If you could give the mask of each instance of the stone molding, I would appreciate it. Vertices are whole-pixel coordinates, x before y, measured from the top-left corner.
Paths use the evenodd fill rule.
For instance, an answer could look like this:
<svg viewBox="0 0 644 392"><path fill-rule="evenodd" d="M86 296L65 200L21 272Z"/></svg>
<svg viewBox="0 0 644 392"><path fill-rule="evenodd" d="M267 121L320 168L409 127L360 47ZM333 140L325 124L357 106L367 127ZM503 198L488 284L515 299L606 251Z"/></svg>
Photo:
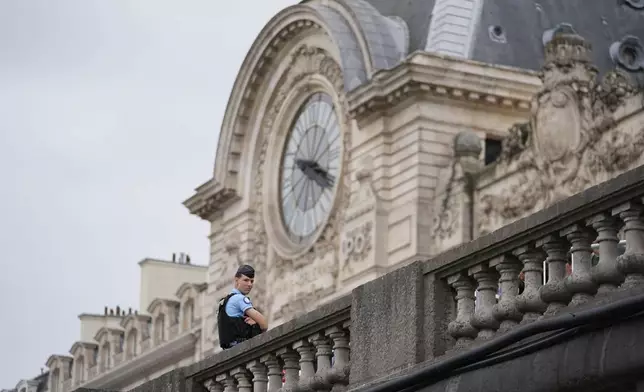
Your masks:
<svg viewBox="0 0 644 392"><path fill-rule="evenodd" d="M348 96L351 116L359 120L373 113L387 111L408 98L415 96L423 96L451 100L462 103L484 105L502 110L529 111L534 93L538 90L541 84L535 72L493 65L428 53L417 52L393 69L378 72L369 83L354 90Z"/></svg>

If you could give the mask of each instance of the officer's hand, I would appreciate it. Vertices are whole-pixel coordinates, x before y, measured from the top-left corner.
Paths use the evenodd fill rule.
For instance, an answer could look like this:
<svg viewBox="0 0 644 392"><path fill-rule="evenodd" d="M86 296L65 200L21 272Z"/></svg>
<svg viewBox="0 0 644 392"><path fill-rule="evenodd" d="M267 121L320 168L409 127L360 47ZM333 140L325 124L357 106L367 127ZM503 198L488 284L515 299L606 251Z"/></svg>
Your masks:
<svg viewBox="0 0 644 392"><path fill-rule="evenodd" d="M248 325L253 325L257 324L256 321L249 317L245 317L244 319L245 323L250 324Z"/></svg>

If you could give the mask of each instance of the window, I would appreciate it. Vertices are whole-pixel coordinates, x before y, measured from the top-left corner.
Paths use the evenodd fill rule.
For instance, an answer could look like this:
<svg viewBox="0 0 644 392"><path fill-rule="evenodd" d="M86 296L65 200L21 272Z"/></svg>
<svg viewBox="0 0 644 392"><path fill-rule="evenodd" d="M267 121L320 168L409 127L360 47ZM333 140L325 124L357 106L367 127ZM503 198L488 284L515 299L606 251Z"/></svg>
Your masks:
<svg viewBox="0 0 644 392"><path fill-rule="evenodd" d="M102 347L101 359L102 365L102 370L106 370L110 368L111 366L111 358L110 345L107 341Z"/></svg>
<svg viewBox="0 0 644 392"><path fill-rule="evenodd" d="M164 315L160 314L155 321L154 326L155 344L159 344L165 340L165 332L164 319Z"/></svg>
<svg viewBox="0 0 644 392"><path fill-rule="evenodd" d="M191 299L184 304L183 317L183 321L182 330L186 330L190 329L194 320L194 305Z"/></svg>
<svg viewBox="0 0 644 392"><path fill-rule="evenodd" d="M496 161L496 159L500 156L502 147L502 142L499 140L487 137L485 140L484 161L485 165L488 165Z"/></svg>
<svg viewBox="0 0 644 392"><path fill-rule="evenodd" d="M126 353L128 358L131 358L137 355L137 345L138 333L136 329L133 329L129 331L127 339L127 353Z"/></svg>
<svg viewBox="0 0 644 392"><path fill-rule="evenodd" d="M84 358L83 356L79 356L75 363L74 369L75 371L75 379L77 383L81 383L84 382L85 378L84 369L85 365L84 364Z"/></svg>

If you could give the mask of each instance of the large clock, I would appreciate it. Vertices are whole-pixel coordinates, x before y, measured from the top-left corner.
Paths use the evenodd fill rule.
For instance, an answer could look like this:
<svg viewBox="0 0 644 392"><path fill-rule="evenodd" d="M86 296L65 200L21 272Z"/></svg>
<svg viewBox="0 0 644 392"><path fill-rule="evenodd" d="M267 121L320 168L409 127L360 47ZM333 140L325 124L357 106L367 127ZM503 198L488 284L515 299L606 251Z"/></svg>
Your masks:
<svg viewBox="0 0 644 392"><path fill-rule="evenodd" d="M280 187L281 219L289 239L296 245L309 244L325 223L332 209L341 166L342 135L332 98L324 93L315 93L307 99L297 113L289 131L281 158Z"/></svg>

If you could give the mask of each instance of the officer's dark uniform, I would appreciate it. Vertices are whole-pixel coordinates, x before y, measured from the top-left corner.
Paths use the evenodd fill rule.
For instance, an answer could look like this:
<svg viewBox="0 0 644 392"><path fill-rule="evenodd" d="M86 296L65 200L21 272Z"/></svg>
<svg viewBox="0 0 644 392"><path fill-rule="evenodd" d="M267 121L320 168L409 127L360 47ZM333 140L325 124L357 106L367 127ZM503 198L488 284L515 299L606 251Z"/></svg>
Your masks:
<svg viewBox="0 0 644 392"><path fill-rule="evenodd" d="M244 320L245 316L244 312L253 307L251 300L237 289L233 289L230 294L220 300L218 312L218 329L220 345L224 350L262 333L261 329L258 324L252 325L247 324ZM237 274L242 274L250 278L254 278L254 271L252 267L245 265L238 269Z"/></svg>

